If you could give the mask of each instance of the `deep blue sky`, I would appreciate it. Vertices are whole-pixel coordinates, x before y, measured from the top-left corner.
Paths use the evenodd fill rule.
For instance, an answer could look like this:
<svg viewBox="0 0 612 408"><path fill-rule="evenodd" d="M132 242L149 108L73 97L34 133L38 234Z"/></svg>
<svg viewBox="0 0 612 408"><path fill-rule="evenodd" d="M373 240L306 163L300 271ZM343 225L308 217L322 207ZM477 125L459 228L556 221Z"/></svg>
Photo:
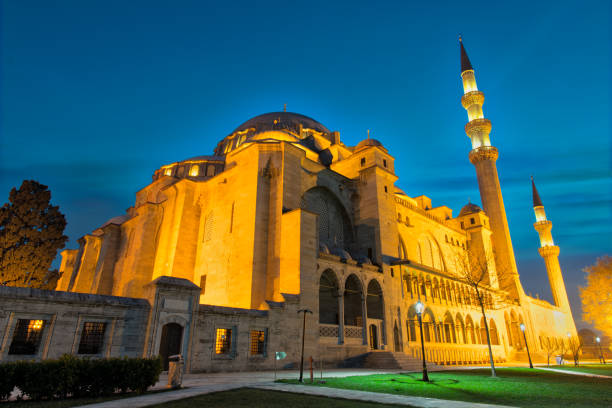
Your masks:
<svg viewBox="0 0 612 408"><path fill-rule="evenodd" d="M544 265L537 252L538 240L533 224L529 175L534 174L553 229L576 318L580 318L577 286L583 282L582 267L612 252L611 77L611 7L609 1L515 1L502 5L490 1L384 2L319 2L93 1L5 1L1 2L0 141L0 202L5 202L10 189L30 177L50 186L54 201L67 216L70 247L76 247L76 239L133 204L135 192L150 182L153 171L161 165L197 155L210 154L219 140L251 116L283 108L313 117L331 129L340 131L344 143L355 144L365 137L368 128L396 159L397 185L411 195L429 195L435 205L448 205L456 214L469 199L480 204L474 170L468 159L470 143L462 129L468 118L460 103L459 50L456 36L461 33L476 72L479 88L486 93L485 114L493 123L491 141L500 151L498 167L519 268L526 291L551 299Z"/></svg>

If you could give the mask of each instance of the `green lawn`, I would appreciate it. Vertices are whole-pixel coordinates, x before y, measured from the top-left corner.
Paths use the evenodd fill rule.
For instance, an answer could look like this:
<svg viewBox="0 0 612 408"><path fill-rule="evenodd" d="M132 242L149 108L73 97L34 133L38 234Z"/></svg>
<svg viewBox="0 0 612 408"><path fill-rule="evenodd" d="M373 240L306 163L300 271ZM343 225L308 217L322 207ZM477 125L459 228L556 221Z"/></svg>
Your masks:
<svg viewBox="0 0 612 408"><path fill-rule="evenodd" d="M604 365L602 364L588 364L582 365L582 364L577 367L570 365L557 366L551 365L550 368L558 369L560 370L575 371L593 374L612 376L612 360L609 364Z"/></svg>
<svg viewBox="0 0 612 408"><path fill-rule="evenodd" d="M360 376L341 378L327 378L325 384L306 385L310 386L321 386L435 398L527 407L612 407L612 379L586 377L527 368L498 368L498 378L490 378L490 370L485 369L438 372L430 373L430 383L421 382L421 373L414 373Z"/></svg>
<svg viewBox="0 0 612 408"><path fill-rule="evenodd" d="M246 388L207 394L199 396L157 405L150 407L165 408L196 408L200 407L213 408L232 408L237 407L260 408L311 408L315 407L340 408L408 408L405 406L401 406L372 403L299 394Z"/></svg>

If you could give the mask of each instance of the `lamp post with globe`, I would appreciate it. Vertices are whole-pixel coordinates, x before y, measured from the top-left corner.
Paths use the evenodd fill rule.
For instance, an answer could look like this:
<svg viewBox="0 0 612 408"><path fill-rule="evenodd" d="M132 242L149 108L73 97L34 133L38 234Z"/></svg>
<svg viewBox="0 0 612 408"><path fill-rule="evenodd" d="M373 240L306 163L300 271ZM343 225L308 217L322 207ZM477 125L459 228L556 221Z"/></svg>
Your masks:
<svg viewBox="0 0 612 408"><path fill-rule="evenodd" d="M600 337L596 337L596 341L598 345L600 354L600 361L604 362L603 363L603 364L607 364L606 363L604 355L602 351L601 345L601 341Z"/></svg>
<svg viewBox="0 0 612 408"><path fill-rule="evenodd" d="M420 334L422 350L422 354L423 374L422 380L426 382L430 382L428 376L425 356L424 341L423 331L422 314L424 310L424 304L419 300L415 307L418 318L420 330Z"/></svg>
<svg viewBox="0 0 612 408"><path fill-rule="evenodd" d="M522 322L520 325L521 332L522 331L526 347L529 363L530 368L534 369L530 355L529 348L526 338L525 331L525 326Z"/></svg>

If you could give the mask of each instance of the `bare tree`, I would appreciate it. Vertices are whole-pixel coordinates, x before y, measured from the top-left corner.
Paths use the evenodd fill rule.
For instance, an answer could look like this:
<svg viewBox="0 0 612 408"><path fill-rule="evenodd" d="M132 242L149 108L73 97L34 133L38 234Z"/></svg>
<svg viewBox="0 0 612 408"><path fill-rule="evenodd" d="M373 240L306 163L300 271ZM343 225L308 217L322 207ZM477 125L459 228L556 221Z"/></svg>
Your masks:
<svg viewBox="0 0 612 408"><path fill-rule="evenodd" d="M490 360L491 372L492 377L496 377L496 373L490 335L488 322L485 310L485 306L488 308L492 307L489 295L487 289L490 283L490 277L489 273L491 265L494 264L493 254L485 252L473 251L469 247L465 250L458 250L455 257L456 272L462 281L473 289L472 294L476 303L480 307L484 323Z"/></svg>
<svg viewBox="0 0 612 408"><path fill-rule="evenodd" d="M543 349L546 353L547 357L547 366L550 366L550 357L553 356L557 348L556 342L551 338L549 337L545 337L542 342Z"/></svg>
<svg viewBox="0 0 612 408"><path fill-rule="evenodd" d="M579 337L574 336L568 338L568 346L574 361L574 365L577 366L579 365L579 359L582 349L583 345Z"/></svg>
<svg viewBox="0 0 612 408"><path fill-rule="evenodd" d="M561 358L560 362L558 363L562 364L565 357L565 355L569 350L569 340L567 344L565 342L562 338L560 341L560 345L558 350L560 354Z"/></svg>

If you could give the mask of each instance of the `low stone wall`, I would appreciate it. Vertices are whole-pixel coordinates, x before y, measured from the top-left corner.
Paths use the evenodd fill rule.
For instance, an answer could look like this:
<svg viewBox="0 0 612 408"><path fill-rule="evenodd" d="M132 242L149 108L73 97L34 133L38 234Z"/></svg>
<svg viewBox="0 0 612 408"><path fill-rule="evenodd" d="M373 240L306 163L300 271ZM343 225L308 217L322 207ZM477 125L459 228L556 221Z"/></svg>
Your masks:
<svg viewBox="0 0 612 408"><path fill-rule="evenodd" d="M64 354L85 355L95 357L142 356L150 308L148 300L68 292L42 290L0 286L0 361L37 360L59 357Z"/></svg>

